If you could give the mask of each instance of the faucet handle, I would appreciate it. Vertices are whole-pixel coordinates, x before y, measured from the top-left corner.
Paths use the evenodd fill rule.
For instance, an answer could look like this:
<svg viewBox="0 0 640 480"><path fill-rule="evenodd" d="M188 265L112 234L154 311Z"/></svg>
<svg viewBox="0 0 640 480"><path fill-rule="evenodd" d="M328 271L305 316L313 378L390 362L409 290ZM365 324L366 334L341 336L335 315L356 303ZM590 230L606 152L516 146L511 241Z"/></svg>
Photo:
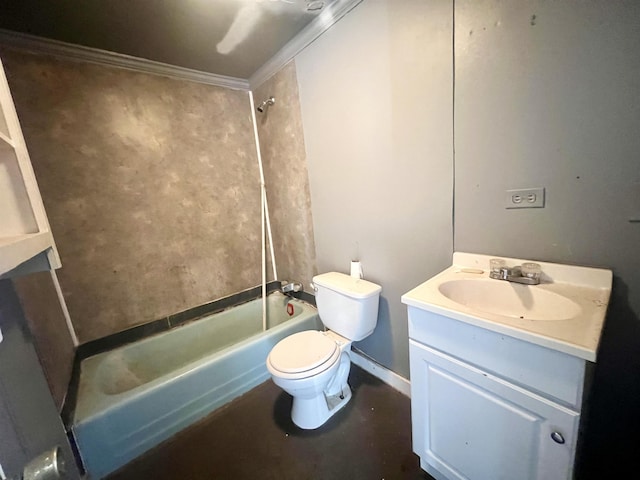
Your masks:
<svg viewBox="0 0 640 480"><path fill-rule="evenodd" d="M539 279L542 272L540 264L532 262L526 262L521 265L521 276L534 279Z"/></svg>
<svg viewBox="0 0 640 480"><path fill-rule="evenodd" d="M297 282L290 282L285 281L281 282L281 289L282 293L299 292L303 290L303 286L301 283Z"/></svg>
<svg viewBox="0 0 640 480"><path fill-rule="evenodd" d="M506 264L505 260L500 258L490 258L490 276L493 278L502 278L502 271Z"/></svg>

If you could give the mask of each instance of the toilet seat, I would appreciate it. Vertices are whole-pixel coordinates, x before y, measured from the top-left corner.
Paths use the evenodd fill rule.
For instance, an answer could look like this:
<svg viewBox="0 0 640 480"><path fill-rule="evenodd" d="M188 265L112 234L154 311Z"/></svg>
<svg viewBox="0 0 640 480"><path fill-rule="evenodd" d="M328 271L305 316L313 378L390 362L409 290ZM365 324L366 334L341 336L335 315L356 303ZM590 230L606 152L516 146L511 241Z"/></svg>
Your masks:
<svg viewBox="0 0 640 480"><path fill-rule="evenodd" d="M340 349L335 341L320 331L304 331L292 335L280 341L271 351L267 360L268 366L272 373L284 378L297 379L311 377L328 369L340 359Z"/></svg>

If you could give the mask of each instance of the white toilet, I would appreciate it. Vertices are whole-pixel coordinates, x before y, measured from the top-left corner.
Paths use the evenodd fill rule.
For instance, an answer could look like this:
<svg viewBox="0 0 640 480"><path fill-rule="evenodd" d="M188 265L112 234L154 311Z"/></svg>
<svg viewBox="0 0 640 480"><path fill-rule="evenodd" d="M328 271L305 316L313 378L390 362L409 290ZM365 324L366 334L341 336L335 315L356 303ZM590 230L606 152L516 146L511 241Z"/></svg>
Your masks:
<svg viewBox="0 0 640 480"><path fill-rule="evenodd" d="M347 383L350 366L349 350L352 342L362 340L371 334L376 327L380 293L382 289L379 285L336 272L332 272L314 276L313 282L316 293L316 302L320 319L329 331L303 331L284 338L273 347L266 362L274 383L293 396L292 421L302 429L315 429L322 425L351 399L351 390Z"/></svg>

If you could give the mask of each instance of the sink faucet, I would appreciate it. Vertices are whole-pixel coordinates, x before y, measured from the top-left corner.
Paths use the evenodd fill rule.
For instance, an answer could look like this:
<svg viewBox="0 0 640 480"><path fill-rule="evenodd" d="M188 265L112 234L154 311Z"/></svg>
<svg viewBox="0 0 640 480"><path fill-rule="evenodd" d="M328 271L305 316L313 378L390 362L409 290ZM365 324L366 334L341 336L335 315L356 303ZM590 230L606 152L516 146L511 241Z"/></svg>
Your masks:
<svg viewBox="0 0 640 480"><path fill-rule="evenodd" d="M301 283L297 282L282 282L282 284L281 289L282 293L299 292L303 290L303 286Z"/></svg>
<svg viewBox="0 0 640 480"><path fill-rule="evenodd" d="M541 268L539 264L531 262L526 262L519 266L509 267L505 266L503 261L496 259L496 262L491 262L490 278L528 285L538 285L540 282L541 273Z"/></svg>

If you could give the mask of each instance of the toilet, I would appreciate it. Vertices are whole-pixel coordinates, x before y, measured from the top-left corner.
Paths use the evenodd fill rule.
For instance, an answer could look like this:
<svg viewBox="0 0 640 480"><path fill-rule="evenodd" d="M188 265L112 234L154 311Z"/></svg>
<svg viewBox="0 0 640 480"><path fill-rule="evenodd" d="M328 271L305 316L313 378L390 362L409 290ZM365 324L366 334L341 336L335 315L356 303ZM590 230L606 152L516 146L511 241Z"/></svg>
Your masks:
<svg viewBox="0 0 640 480"><path fill-rule="evenodd" d="M301 429L316 429L347 404L351 397L351 391L347 382L350 369L349 353L352 342L362 340L371 334L376 327L380 292L382 288L374 283L337 272L332 272L314 276L313 283L319 316L327 331L304 331L288 336L275 345L268 356L266 363L274 383L293 396L291 419Z"/></svg>

